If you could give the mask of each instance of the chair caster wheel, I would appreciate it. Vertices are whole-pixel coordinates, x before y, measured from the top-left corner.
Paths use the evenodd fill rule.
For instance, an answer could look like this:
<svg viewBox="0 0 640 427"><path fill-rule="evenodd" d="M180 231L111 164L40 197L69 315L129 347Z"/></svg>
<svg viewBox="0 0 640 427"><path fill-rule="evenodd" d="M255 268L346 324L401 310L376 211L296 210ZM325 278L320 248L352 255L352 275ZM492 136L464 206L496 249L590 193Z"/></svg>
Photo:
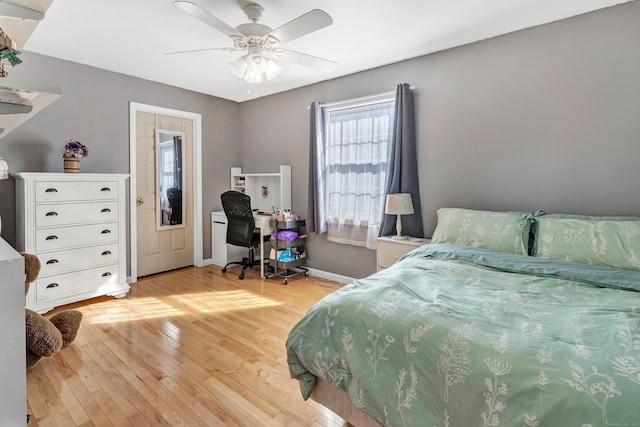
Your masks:
<svg viewBox="0 0 640 427"><path fill-rule="evenodd" d="M239 277L240 280L243 280L244 278L244 274L240 274Z"/></svg>
<svg viewBox="0 0 640 427"><path fill-rule="evenodd" d="M284 280L284 284L287 285L288 284L288 280L286 277Z"/></svg>
<svg viewBox="0 0 640 427"><path fill-rule="evenodd" d="M227 268L223 268L221 271L222 273L226 273L227 272Z"/></svg>
<svg viewBox="0 0 640 427"><path fill-rule="evenodd" d="M304 276L309 276L309 272L307 271L305 271Z"/></svg>

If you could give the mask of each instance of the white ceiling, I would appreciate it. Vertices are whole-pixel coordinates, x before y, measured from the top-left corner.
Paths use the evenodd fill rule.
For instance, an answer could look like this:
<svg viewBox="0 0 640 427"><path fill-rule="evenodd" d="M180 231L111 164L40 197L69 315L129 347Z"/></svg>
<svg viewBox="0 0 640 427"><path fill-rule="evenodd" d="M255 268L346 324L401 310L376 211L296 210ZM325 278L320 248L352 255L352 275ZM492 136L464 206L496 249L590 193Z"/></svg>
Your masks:
<svg viewBox="0 0 640 427"><path fill-rule="evenodd" d="M231 39L173 6L172 0L55 0L25 46L25 50L175 86L239 102L295 88L445 49L565 18L628 1L624 0L467 0L256 0L266 11L260 23L275 28L313 9L322 9L334 19L332 25L284 44L284 48L335 61L338 65L334 71L327 73L280 61L285 70L271 82L250 85L232 74L227 64L244 53L218 51L165 56L165 52L232 46ZM241 9L248 0L192 0L212 13L232 27L249 22Z"/></svg>

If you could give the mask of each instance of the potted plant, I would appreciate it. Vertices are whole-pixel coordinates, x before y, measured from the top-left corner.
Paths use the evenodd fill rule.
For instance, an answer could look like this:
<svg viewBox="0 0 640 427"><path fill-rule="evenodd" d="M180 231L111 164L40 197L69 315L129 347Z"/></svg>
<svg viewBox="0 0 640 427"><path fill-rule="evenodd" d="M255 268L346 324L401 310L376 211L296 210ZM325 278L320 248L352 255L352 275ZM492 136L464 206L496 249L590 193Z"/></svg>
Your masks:
<svg viewBox="0 0 640 427"><path fill-rule="evenodd" d="M64 172L69 173L76 173L80 172L80 159L88 156L88 151L87 147L78 141L74 141L70 139L63 147L62 151L64 164L63 163Z"/></svg>

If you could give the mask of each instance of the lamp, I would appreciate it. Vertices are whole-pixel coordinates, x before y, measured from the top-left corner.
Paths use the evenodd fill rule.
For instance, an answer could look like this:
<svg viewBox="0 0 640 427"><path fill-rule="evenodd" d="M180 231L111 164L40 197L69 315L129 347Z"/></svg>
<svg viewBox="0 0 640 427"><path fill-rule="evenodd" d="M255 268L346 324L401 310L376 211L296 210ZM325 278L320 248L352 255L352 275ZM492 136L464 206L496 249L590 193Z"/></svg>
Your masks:
<svg viewBox="0 0 640 427"><path fill-rule="evenodd" d="M388 194L386 197L385 213L391 215L397 215L396 226L396 230L397 234L391 239L402 240L407 239L407 236L402 236L401 233L402 226L401 221L401 215L413 214L414 211L411 194L409 193L397 193L393 194Z"/></svg>
<svg viewBox="0 0 640 427"><path fill-rule="evenodd" d="M257 45L250 45L248 48L248 54L234 60L230 64L232 72L239 77L250 83L260 83L265 80L271 80L281 73L282 68L273 61L265 56L262 51L262 47Z"/></svg>
<svg viewBox="0 0 640 427"><path fill-rule="evenodd" d="M8 179L9 171L8 165L6 161L0 156L0 179Z"/></svg>

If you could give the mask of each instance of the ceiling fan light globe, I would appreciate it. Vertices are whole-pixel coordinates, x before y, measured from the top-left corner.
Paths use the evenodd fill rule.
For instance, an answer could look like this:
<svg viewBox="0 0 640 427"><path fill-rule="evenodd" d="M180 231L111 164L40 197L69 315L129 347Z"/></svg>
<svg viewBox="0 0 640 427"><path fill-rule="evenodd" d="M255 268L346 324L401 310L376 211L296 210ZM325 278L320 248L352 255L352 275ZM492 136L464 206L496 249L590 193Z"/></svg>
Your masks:
<svg viewBox="0 0 640 427"><path fill-rule="evenodd" d="M284 69L281 67L273 61L271 60L267 60L267 65L265 73L267 80L271 80L278 76L282 71Z"/></svg>
<svg viewBox="0 0 640 427"><path fill-rule="evenodd" d="M240 78L244 78L248 70L248 55L243 56L233 61L229 64L231 70L236 76Z"/></svg>
<svg viewBox="0 0 640 427"><path fill-rule="evenodd" d="M267 65L268 59L260 54L250 54L247 60L249 71L256 74L262 74L267 70L268 64Z"/></svg>
<svg viewBox="0 0 640 427"><path fill-rule="evenodd" d="M249 83L261 83L263 82L263 78L261 74L259 74L253 73L249 70L248 69L244 77L244 80Z"/></svg>

